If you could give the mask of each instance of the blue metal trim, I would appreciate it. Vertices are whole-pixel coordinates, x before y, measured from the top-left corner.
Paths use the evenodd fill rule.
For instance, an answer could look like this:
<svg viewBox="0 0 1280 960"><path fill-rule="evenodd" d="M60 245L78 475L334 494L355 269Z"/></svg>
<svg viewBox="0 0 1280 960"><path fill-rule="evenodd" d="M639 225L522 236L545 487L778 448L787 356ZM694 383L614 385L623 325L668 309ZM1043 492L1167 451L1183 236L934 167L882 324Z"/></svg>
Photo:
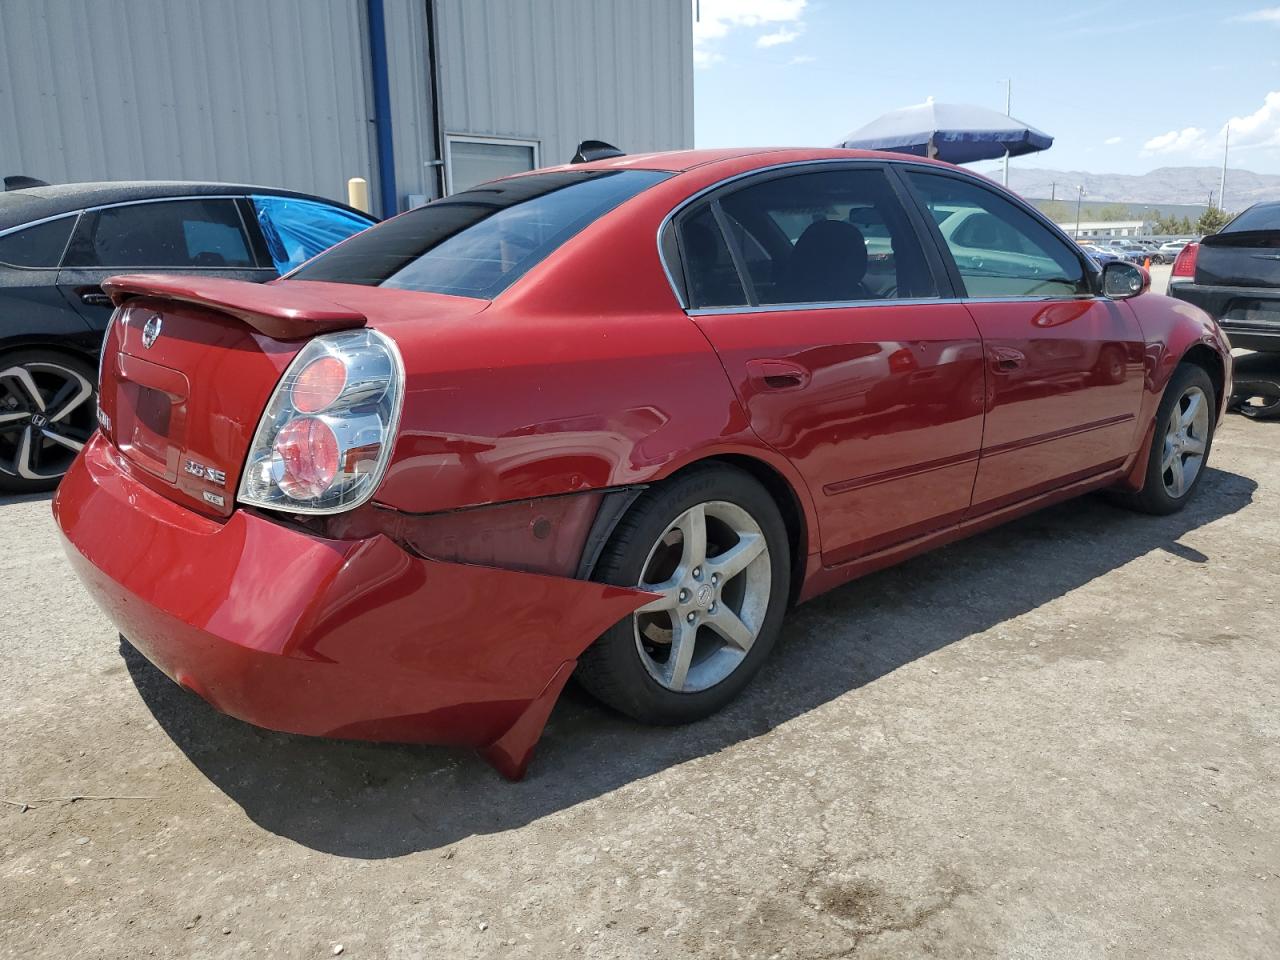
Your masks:
<svg viewBox="0 0 1280 960"><path fill-rule="evenodd" d="M367 0L371 78L373 90L374 117L381 217L385 219L399 212L395 174L384 7L383 0Z"/></svg>

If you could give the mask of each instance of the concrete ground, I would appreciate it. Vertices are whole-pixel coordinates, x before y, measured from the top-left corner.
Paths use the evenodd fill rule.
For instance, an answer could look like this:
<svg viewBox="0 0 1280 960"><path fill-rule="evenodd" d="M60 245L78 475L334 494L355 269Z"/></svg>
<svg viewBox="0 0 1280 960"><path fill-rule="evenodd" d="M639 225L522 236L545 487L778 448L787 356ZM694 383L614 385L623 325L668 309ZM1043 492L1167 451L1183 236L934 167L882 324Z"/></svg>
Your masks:
<svg viewBox="0 0 1280 960"><path fill-rule="evenodd" d="M1280 425L1228 419L1196 501L1169 519L1129 515L1094 497L1067 504L849 586L794 611L771 661L746 696L719 717L684 729L641 729L572 691L559 706L525 783L506 784L470 753L431 748L353 744L272 734L221 716L148 666L89 602L62 557L45 498L0 504L0 795L30 808L0 803L0 957L188 957L352 958L739 957L1265 958L1280 955L1280 671L1276 602L1280 549Z"/></svg>

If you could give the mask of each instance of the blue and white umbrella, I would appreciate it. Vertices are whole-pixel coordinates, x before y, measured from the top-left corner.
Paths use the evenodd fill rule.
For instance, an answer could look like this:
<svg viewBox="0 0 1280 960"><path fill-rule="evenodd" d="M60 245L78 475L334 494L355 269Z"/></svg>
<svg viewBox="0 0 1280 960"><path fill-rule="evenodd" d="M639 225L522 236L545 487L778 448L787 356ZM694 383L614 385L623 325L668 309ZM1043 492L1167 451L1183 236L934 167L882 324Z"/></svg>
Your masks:
<svg viewBox="0 0 1280 960"><path fill-rule="evenodd" d="M1053 144L1053 137L1014 118L986 108L971 105L938 103L930 100L925 103L889 112L846 136L837 147L885 151L932 157L957 164L1028 154L1048 149Z"/></svg>

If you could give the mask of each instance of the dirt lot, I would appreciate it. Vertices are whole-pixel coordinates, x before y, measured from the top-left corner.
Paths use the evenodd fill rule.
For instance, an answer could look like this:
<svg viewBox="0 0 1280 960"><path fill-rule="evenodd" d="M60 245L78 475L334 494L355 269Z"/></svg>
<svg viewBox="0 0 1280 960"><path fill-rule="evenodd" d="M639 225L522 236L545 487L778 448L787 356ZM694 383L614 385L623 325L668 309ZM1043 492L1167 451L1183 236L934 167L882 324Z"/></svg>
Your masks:
<svg viewBox="0 0 1280 960"><path fill-rule="evenodd" d="M508 785L467 752L310 740L264 732L218 715L142 662L83 595L60 552L46 499L0 504L0 794L13 801L83 794L140 798L0 806L0 955L7 957L330 957L474 957L775 957L1260 958L1280 955L1280 657L1276 656L1280 532L1280 426L1230 418L1196 503L1176 518L1135 517L1094 498L1071 503L852 585L793 612L773 660L743 701L716 719L682 730L642 730L572 693L560 704L526 783Z"/></svg>

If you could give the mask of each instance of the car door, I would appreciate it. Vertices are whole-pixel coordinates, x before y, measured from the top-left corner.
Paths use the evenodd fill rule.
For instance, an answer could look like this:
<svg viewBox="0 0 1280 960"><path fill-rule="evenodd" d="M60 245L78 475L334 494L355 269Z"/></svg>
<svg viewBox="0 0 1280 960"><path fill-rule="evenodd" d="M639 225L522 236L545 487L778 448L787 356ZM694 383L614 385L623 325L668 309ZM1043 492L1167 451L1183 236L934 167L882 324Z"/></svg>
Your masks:
<svg viewBox="0 0 1280 960"><path fill-rule="evenodd" d="M1143 379L1145 345L1142 331L1130 307L1098 296L1096 273L1067 241L1025 207L974 178L913 168L902 174L936 226L935 234L984 342L989 386L982 454L974 490L972 514L977 515L1067 483L1119 467L1134 449Z"/></svg>
<svg viewBox="0 0 1280 960"><path fill-rule="evenodd" d="M921 242L922 223L881 165L853 164L781 168L726 187L686 208L673 224L690 315L717 351L757 436L795 463L816 503L823 562L836 565L956 522L969 508L981 438L984 377L981 343L975 323L963 305L943 298L950 293L936 253Z"/></svg>
<svg viewBox="0 0 1280 960"><path fill-rule="evenodd" d="M278 276L270 261L263 262L249 236L235 197L187 197L116 204L83 211L64 256L57 284L94 330L104 331L112 310L109 298L102 292L100 284L109 275L133 272L193 273L261 282Z"/></svg>

